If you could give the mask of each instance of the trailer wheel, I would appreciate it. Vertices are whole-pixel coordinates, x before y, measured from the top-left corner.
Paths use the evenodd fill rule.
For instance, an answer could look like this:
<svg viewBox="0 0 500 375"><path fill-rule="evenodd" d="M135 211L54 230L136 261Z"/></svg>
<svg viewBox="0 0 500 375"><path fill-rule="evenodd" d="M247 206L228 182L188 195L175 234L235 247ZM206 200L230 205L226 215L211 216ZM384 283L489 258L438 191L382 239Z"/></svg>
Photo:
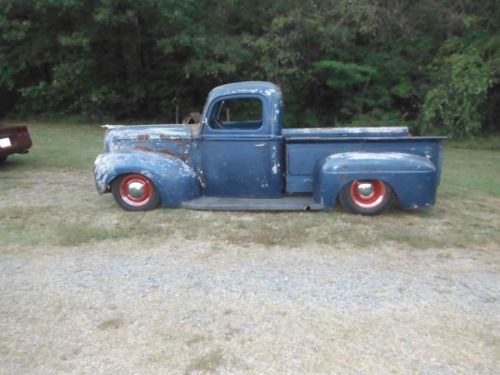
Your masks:
<svg viewBox="0 0 500 375"><path fill-rule="evenodd" d="M117 203L124 209L130 211L144 211L151 210L157 207L160 201L159 193L153 183L145 176L138 174L129 174L120 176L113 181L111 187L112 193Z"/></svg>
<svg viewBox="0 0 500 375"><path fill-rule="evenodd" d="M393 193L391 187L381 180L369 179L371 180L355 180L343 187L339 195L340 202L345 209L355 214L368 215L377 215L381 213L391 204L393 197Z"/></svg>

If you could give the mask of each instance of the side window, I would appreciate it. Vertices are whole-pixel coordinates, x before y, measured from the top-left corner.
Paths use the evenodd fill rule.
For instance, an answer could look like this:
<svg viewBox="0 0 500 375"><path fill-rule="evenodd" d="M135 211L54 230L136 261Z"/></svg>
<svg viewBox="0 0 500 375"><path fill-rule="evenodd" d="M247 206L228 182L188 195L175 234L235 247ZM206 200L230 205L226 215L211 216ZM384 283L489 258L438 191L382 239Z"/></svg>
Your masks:
<svg viewBox="0 0 500 375"><path fill-rule="evenodd" d="M229 99L221 100L214 104L209 124L212 129L221 130L227 129L250 130L256 130L261 128L263 120L263 106L262 101L257 98L240 98L236 99Z"/></svg>

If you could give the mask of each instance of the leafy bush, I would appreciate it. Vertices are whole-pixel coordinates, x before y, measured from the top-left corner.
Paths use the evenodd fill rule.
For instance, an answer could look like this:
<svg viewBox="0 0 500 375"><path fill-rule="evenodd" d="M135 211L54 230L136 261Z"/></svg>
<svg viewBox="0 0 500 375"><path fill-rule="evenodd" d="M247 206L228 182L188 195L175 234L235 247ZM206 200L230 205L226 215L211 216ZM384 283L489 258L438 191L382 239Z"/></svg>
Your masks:
<svg viewBox="0 0 500 375"><path fill-rule="evenodd" d="M489 72L485 63L474 48L466 53L456 53L440 61L438 84L426 94L423 115L425 127L442 129L447 134L454 136L470 136L478 133L481 128L481 115L479 108L486 98L486 92L492 83Z"/></svg>

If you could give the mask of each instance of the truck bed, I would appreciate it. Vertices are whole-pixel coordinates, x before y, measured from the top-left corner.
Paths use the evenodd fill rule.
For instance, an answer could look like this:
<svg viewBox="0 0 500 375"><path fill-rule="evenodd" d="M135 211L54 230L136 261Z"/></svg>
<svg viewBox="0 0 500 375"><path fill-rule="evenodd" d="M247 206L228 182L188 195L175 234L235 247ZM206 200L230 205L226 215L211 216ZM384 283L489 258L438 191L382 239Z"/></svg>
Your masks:
<svg viewBox="0 0 500 375"><path fill-rule="evenodd" d="M331 137L335 138L372 137L406 137L411 136L407 127L399 126L401 127L371 127L349 128L311 128L289 129L283 129L282 132L283 137L288 140L301 139L308 139L327 138Z"/></svg>
<svg viewBox="0 0 500 375"><path fill-rule="evenodd" d="M382 153L386 152L414 154L428 158L434 163L439 181L442 162L441 157L442 141L444 137L414 137L409 135L407 128L399 127L397 128L360 128L352 129L348 128L320 129L301 129L285 130L283 135L286 149L286 166L287 170L286 191L290 193L299 193L310 192L314 189L312 185L314 169L319 160L329 155L337 153L358 152ZM374 160L374 169L376 165Z"/></svg>

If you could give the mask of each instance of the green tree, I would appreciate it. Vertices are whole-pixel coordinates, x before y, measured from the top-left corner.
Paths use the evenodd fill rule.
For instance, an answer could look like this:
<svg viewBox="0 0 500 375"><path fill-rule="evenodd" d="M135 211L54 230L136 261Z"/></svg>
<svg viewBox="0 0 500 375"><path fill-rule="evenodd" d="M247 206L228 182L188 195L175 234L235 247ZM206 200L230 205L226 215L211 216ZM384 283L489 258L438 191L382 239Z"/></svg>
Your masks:
<svg viewBox="0 0 500 375"><path fill-rule="evenodd" d="M491 84L490 75L486 65L475 49L462 53L456 53L440 61L440 68L439 83L426 94L423 116L425 128L434 127L441 129L447 134L455 136L465 136L477 134L481 127L481 116L479 110L480 105L485 101L487 91Z"/></svg>

